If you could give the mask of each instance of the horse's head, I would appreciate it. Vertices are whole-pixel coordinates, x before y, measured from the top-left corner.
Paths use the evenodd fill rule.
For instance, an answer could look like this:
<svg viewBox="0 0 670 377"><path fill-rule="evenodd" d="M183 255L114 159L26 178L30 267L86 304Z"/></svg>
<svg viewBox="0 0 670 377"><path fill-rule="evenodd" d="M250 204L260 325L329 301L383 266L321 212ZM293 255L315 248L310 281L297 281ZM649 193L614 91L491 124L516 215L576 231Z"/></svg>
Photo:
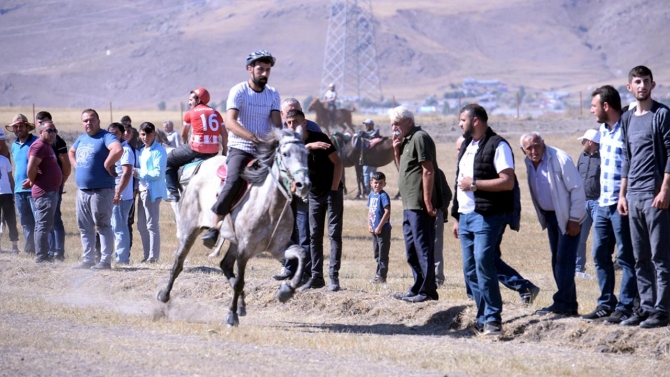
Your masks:
<svg viewBox="0 0 670 377"><path fill-rule="evenodd" d="M319 98L314 98L310 103L308 107L308 111L315 111L319 105L321 105ZM322 105L321 107L323 107Z"/></svg>
<svg viewBox="0 0 670 377"><path fill-rule="evenodd" d="M311 186L308 174L308 153L300 133L294 132L288 129L275 132L279 136L279 140L275 156L283 180L290 183L290 190L296 195L302 198L306 198Z"/></svg>

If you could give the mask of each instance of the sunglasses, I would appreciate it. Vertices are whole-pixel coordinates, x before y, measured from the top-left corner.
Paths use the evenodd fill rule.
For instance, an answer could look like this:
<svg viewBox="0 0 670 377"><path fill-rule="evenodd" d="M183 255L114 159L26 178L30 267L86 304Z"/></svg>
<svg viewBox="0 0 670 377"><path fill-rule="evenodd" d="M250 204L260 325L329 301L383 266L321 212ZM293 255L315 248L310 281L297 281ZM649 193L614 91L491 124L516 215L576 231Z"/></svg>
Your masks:
<svg viewBox="0 0 670 377"><path fill-rule="evenodd" d="M58 133L57 129L47 129L43 131L50 133L48 134L58 134Z"/></svg>

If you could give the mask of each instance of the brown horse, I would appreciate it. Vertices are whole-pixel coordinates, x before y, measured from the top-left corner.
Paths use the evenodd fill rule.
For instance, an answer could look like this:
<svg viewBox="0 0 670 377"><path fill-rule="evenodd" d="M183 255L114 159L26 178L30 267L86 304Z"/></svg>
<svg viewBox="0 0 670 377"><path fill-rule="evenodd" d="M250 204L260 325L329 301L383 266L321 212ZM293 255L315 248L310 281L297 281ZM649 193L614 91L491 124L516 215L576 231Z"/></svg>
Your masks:
<svg viewBox="0 0 670 377"><path fill-rule="evenodd" d="M307 111L314 111L316 114L316 122L320 127L324 129L326 134L330 135L331 116L330 112L318 98L315 98L310 104ZM350 110L348 109L337 109L335 113L336 115L336 120L331 124L341 126L346 133L348 127L354 134L356 132L352 122L352 113L355 109Z"/></svg>
<svg viewBox="0 0 670 377"><path fill-rule="evenodd" d="M392 139L388 137L383 137L381 141L375 143L370 147L366 140L361 138L361 134L352 136L336 132L331 136L331 140L338 151L338 155L342 162L344 167L356 167L358 191L359 198L365 190L363 186L362 165L377 167L381 167L395 161ZM344 191L347 192L344 174L344 170L342 180L345 186Z"/></svg>

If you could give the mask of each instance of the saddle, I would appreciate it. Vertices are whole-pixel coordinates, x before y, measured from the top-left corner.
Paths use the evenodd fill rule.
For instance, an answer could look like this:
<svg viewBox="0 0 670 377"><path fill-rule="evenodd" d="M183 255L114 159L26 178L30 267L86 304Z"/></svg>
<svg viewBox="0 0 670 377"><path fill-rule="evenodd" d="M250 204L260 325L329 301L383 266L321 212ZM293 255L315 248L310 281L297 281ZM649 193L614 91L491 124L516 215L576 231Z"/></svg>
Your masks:
<svg viewBox="0 0 670 377"><path fill-rule="evenodd" d="M243 189L237 194L233 200L231 211L236 208L249 191L250 187L249 182L243 181L244 185ZM221 180L221 188L225 183L227 176L227 166L225 163L220 165L216 172L217 177ZM246 169L256 169L260 167L257 159L253 159L246 165ZM217 193L218 198L219 193Z"/></svg>
<svg viewBox="0 0 670 377"><path fill-rule="evenodd" d="M372 134L364 131L360 131L355 135L351 138L352 148L360 150L359 165L364 165L364 157L367 151L372 148L379 143L385 139L380 136L378 130L374 130L377 131Z"/></svg>

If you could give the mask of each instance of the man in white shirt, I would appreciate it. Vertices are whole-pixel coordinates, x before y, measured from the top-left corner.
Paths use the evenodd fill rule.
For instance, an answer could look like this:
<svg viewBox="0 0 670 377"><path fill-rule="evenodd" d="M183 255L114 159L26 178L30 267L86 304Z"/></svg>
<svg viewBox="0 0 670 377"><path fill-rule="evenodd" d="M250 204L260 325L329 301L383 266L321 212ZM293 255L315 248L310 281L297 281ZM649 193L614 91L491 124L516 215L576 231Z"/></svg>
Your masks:
<svg viewBox="0 0 670 377"><path fill-rule="evenodd" d="M163 127L167 137L167 142L168 146L175 148L179 147L183 144L182 139L180 134L174 130L174 126L172 120L167 120L163 122Z"/></svg>
<svg viewBox="0 0 670 377"><path fill-rule="evenodd" d="M469 104L462 109L460 115L460 123L465 139L459 151L457 174L457 189L452 208L452 215L456 220L453 226L453 235L460 239L463 256L464 272L478 308L476 327L487 335L499 335L502 331L501 321L502 303L495 264L498 241L506 224L505 215L514 212L514 199L513 190L515 182L513 154L511 148L505 139L496 134L487 124L488 117L484 108L476 104Z"/></svg>

